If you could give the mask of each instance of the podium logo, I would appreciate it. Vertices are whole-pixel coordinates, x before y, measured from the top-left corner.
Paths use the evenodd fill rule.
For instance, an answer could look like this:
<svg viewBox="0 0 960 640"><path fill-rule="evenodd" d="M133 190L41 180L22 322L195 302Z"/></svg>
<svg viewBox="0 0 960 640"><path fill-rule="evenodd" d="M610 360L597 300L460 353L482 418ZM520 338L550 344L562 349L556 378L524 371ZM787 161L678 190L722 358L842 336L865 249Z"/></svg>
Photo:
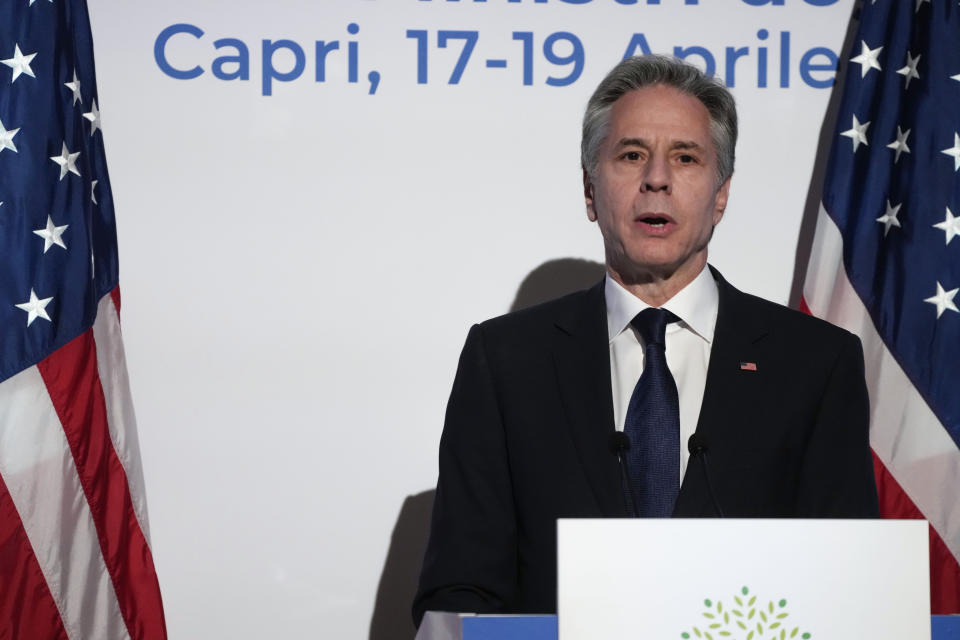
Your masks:
<svg viewBox="0 0 960 640"><path fill-rule="evenodd" d="M751 593L746 585L733 598L729 606L718 600L705 599L703 603L706 610L701 614L705 621L699 626L692 626L691 631L683 631L680 635L685 640L696 638L707 640L809 640L813 635L788 621L789 613L786 609L787 603L786 599L764 601Z"/></svg>

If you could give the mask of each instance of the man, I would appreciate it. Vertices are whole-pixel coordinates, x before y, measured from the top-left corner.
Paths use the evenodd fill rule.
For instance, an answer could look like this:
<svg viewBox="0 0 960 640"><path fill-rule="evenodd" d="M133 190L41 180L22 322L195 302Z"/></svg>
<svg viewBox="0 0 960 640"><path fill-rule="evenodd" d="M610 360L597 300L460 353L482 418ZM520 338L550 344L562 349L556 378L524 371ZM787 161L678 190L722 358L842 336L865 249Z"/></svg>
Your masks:
<svg viewBox="0 0 960 640"><path fill-rule="evenodd" d="M601 228L608 276L594 288L474 326L468 336L450 398L440 449L440 470L430 538L414 608L417 623L426 610L535 613L556 611L556 519L566 517L878 517L868 438L868 405L859 339L842 329L736 290L707 264L707 246L727 206L738 125L733 98L723 86L685 63L661 56L626 59L607 75L589 101L583 124L582 158L587 216Z"/></svg>

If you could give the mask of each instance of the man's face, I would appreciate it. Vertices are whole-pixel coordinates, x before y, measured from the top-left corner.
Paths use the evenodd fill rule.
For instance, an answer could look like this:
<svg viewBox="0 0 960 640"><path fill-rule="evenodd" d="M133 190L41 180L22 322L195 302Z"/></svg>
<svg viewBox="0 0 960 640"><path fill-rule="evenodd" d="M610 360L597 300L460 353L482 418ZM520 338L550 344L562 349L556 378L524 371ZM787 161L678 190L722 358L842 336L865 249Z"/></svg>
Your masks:
<svg viewBox="0 0 960 640"><path fill-rule="evenodd" d="M699 100L672 87L656 85L629 92L615 102L611 110L609 131L597 155L597 166L593 177L584 175L587 212L591 221L597 221L604 239L607 264L615 277L625 284L677 276L684 284L693 279L706 263L707 247L713 228L721 219L728 198L729 179L717 188L717 158L711 136L708 110Z"/></svg>

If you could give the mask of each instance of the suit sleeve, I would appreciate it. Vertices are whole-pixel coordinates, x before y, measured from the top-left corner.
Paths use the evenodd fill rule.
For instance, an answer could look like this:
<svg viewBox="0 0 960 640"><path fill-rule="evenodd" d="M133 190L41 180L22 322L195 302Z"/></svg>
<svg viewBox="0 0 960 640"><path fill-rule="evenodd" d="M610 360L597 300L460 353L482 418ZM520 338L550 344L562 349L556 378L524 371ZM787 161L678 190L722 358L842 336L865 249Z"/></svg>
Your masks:
<svg viewBox="0 0 960 640"><path fill-rule="evenodd" d="M879 518L879 508L869 438L869 400L865 381L863 353L860 341L855 335L845 333L824 392L815 424L808 440L801 469L796 512L799 517L824 518Z"/></svg>
<svg viewBox="0 0 960 640"><path fill-rule="evenodd" d="M463 349L447 409L439 453L439 475L428 544L423 563L418 591L413 604L414 620L418 627L424 613L429 610L488 613L502 611L515 596L517 587L517 533L504 427L482 328L476 324L470 331Z"/></svg>

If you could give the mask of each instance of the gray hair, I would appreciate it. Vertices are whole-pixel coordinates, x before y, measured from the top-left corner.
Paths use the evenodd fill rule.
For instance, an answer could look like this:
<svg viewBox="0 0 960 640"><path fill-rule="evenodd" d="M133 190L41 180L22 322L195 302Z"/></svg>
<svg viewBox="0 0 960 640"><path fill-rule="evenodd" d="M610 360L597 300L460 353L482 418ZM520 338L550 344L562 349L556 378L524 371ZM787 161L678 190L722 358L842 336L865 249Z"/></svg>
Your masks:
<svg viewBox="0 0 960 640"><path fill-rule="evenodd" d="M735 148L738 130L735 102L730 92L719 80L707 76L697 68L676 58L662 55L646 55L627 58L614 67L601 82L588 102L583 121L581 148L581 164L590 177L594 177L598 162L597 154L608 133L611 109L617 100L630 91L653 85L665 85L673 87L699 100L706 108L709 114L711 135L718 159L718 186L734 174Z"/></svg>

